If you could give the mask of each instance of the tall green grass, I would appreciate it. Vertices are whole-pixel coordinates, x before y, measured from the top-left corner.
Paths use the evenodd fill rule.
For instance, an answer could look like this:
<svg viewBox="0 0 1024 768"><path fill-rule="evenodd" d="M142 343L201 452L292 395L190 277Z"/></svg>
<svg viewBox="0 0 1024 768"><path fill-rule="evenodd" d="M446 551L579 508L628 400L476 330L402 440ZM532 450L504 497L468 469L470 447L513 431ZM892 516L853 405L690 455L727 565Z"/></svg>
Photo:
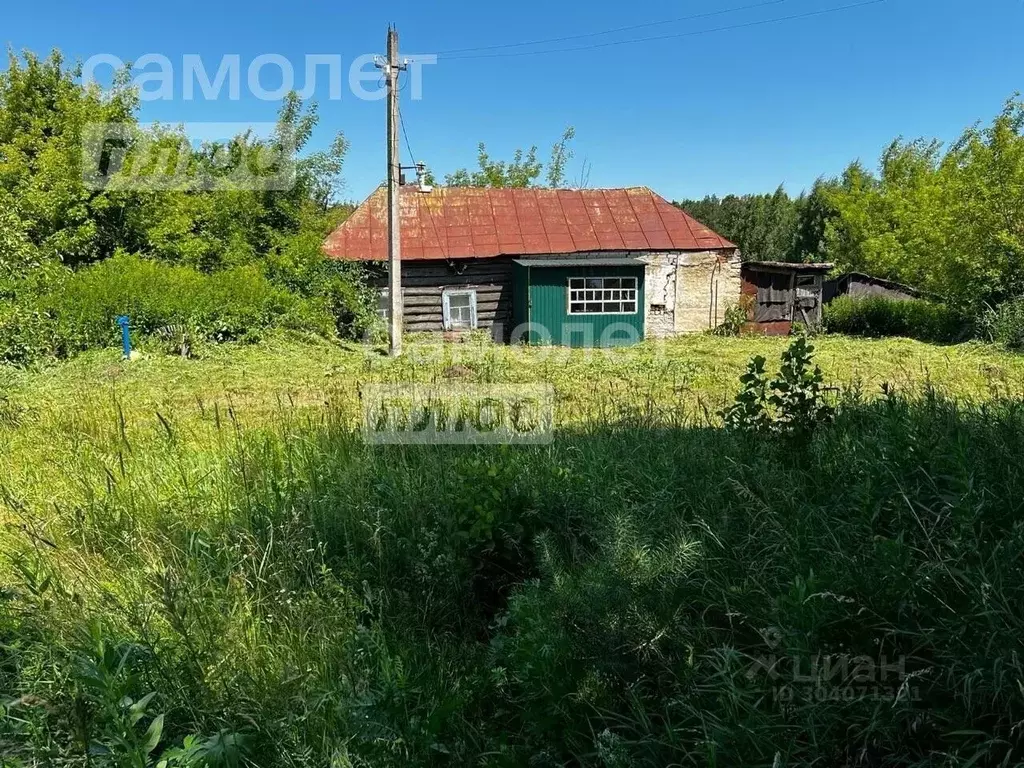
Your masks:
<svg viewBox="0 0 1024 768"><path fill-rule="evenodd" d="M259 426L243 426L232 409L202 405L205 431L170 413L152 414L145 436L127 422L121 404L54 425L79 446L61 465L70 482L49 499L28 490L44 468L24 466L22 478L0 481L4 589L0 597L0 753L10 765L86 765L133 765L152 764L193 735L194 765L230 764L238 757L256 766L379 765L1010 765L1022 759L1020 633L1024 617L1024 495L1024 405L1010 398L975 404L950 400L928 389L866 402L852 389L841 397L835 420L801 441L782 435L742 436L655 402L623 412L618 402L596 403L546 447L368 446L354 427L354 403L304 410L284 403ZM163 725L150 752L145 738L159 714ZM130 707L155 691L136 723Z"/></svg>
<svg viewBox="0 0 1024 768"><path fill-rule="evenodd" d="M339 311L345 301L330 301L325 297L303 297L270 281L258 266L241 266L207 274L188 266L172 265L123 253L78 271L59 273L36 295L23 295L18 302L0 302L0 363L24 364L40 360L70 357L86 349L116 346L121 336L116 318L128 315L135 343L165 340L176 353L182 346L195 352L199 343L259 339L273 328L301 329L329 337L336 335L335 309Z"/></svg>
<svg viewBox="0 0 1024 768"><path fill-rule="evenodd" d="M976 331L974 321L966 314L939 302L923 299L894 299L882 296L867 296L863 297L839 296L823 308L823 325L829 332L874 337L899 336L932 342L945 343L960 342L973 337Z"/></svg>

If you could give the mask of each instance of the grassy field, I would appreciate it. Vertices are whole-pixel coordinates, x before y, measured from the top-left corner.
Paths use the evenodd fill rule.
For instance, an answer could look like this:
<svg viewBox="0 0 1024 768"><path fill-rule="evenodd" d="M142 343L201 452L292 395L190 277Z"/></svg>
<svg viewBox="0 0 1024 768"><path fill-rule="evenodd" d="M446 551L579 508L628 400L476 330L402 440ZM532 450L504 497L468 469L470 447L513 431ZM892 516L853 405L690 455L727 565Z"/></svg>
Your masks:
<svg viewBox="0 0 1024 768"><path fill-rule="evenodd" d="M358 383L397 381L552 382L565 406L564 421L586 416L589 403L610 397L631 404L653 400L660 408L695 407L702 403L719 405L733 396L737 379L750 357L758 353L775 361L788 342L781 338L723 338L696 336L660 343L607 351L511 348L489 344L439 344L423 339L410 345L404 358L391 360L378 348L278 340L247 347L210 347L202 359L192 361L154 353L137 362L123 363L117 350L86 353L71 362L32 374L0 370L0 385L10 398L43 420L57 414L102 408L117 399L125 412L145 418L157 411L187 420L215 403L232 407L237 415L257 423L281 405L319 408L327 402L342 406L356 402ZM927 379L939 390L960 398L980 399L1024 391L1024 359L983 344L936 346L904 339L874 340L824 336L816 340L817 360L829 381L838 385L857 385L873 396L884 381L902 389L917 389Z"/></svg>
<svg viewBox="0 0 1024 768"><path fill-rule="evenodd" d="M1023 358L983 345L934 346L905 340L816 339L817 357L840 410L807 441L723 431L715 414L734 394L749 357L764 354L773 370L788 340L701 336L611 353L513 349L485 344L420 345L396 361L375 350L280 338L254 347L213 347L198 361L152 354L126 364L110 349L36 372L0 371L0 765L262 765L595 765L1010 765L1022 760L1024 584ZM556 394L556 441L546 446L367 446L358 430L360 384L403 381L486 383L550 382Z"/></svg>

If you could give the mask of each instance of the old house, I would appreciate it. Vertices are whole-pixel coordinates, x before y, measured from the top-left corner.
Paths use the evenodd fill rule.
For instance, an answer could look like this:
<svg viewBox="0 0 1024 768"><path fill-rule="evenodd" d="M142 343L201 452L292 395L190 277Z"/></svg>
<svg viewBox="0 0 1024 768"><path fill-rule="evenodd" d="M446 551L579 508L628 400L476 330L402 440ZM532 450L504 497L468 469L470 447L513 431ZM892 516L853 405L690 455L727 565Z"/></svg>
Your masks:
<svg viewBox="0 0 1024 768"><path fill-rule="evenodd" d="M581 190L445 188L424 191L413 185L400 189L400 217L405 331L461 331L487 328L496 340L572 346L605 346L627 344L648 337L663 337L715 327L740 296L740 261L738 248L647 188ZM378 286L386 286L383 267L387 257L387 195L380 187L325 241L324 250L329 257L377 264Z"/></svg>
<svg viewBox="0 0 1024 768"><path fill-rule="evenodd" d="M834 266L829 263L799 263L764 261L753 261L742 264L742 283L741 292L749 306L748 315L749 319L748 330L769 335L784 335L790 333L794 323L815 327L821 323L824 277Z"/></svg>

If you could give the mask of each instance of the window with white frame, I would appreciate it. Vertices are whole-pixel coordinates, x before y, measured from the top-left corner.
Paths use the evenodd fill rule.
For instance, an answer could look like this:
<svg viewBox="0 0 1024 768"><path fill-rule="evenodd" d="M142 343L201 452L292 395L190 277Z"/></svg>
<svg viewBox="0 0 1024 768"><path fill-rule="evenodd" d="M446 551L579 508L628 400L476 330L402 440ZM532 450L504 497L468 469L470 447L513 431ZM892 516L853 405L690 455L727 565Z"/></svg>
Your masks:
<svg viewBox="0 0 1024 768"><path fill-rule="evenodd" d="M569 278L569 314L632 314L637 312L637 277L587 277L585 278Z"/></svg>
<svg viewBox="0 0 1024 768"><path fill-rule="evenodd" d="M477 299L475 290L445 290L442 295L444 330L468 330L477 328Z"/></svg>

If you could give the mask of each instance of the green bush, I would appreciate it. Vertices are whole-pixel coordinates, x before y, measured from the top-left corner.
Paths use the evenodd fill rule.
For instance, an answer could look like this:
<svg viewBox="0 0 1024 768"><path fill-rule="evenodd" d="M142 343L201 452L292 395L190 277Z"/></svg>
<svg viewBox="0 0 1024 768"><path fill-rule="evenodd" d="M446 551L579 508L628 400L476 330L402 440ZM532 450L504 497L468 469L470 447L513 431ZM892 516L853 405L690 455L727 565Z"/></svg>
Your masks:
<svg viewBox="0 0 1024 768"><path fill-rule="evenodd" d="M24 365L39 356L39 350L48 349L52 347L52 323L50 319L40 315L38 311L24 307L12 301L0 301L0 364Z"/></svg>
<svg viewBox="0 0 1024 768"><path fill-rule="evenodd" d="M982 319L982 335L992 341L1000 343L1010 349L1019 350L1024 349L1024 296L1003 303L993 310L988 311Z"/></svg>
<svg viewBox="0 0 1024 768"><path fill-rule="evenodd" d="M89 348L108 346L118 343L117 316L128 315L134 339L155 336L165 339L183 336L197 340L214 342L258 340L263 333L275 327L309 330L325 335L334 334L335 321L325 300L306 299L270 282L258 266L242 266L206 275L190 267L169 265L132 255L122 254L76 272L68 273L45 292L0 314L0 359L20 364L37 357L64 357Z"/></svg>
<svg viewBox="0 0 1024 768"><path fill-rule="evenodd" d="M745 295L736 303L731 305L726 309L723 322L710 331L713 335L726 336L739 336L743 327L750 319L752 306L755 302L753 297Z"/></svg>
<svg viewBox="0 0 1024 768"><path fill-rule="evenodd" d="M804 335L798 335L782 354L780 372L769 384L764 366L766 359L758 354L750 360L746 371L740 378L741 389L730 406L721 413L726 427L748 433L764 433L771 432L805 437L821 424L829 422L833 415L833 408L825 402L823 391L823 373L817 364L812 368L814 348Z"/></svg>
<svg viewBox="0 0 1024 768"><path fill-rule="evenodd" d="M362 338L378 324L377 293L366 285L364 265L324 258L321 248L324 238L329 232L307 227L294 235L283 238L279 248L267 256L264 263L266 273L273 283L304 297L319 299L334 319L335 331L344 338Z"/></svg>
<svg viewBox="0 0 1024 768"><path fill-rule="evenodd" d="M972 323L960 312L944 304L922 299L899 300L876 296L858 298L847 296L840 296L824 307L823 324L826 330L830 332L873 337L901 336L925 341L940 342L952 342L964 340L972 335Z"/></svg>

